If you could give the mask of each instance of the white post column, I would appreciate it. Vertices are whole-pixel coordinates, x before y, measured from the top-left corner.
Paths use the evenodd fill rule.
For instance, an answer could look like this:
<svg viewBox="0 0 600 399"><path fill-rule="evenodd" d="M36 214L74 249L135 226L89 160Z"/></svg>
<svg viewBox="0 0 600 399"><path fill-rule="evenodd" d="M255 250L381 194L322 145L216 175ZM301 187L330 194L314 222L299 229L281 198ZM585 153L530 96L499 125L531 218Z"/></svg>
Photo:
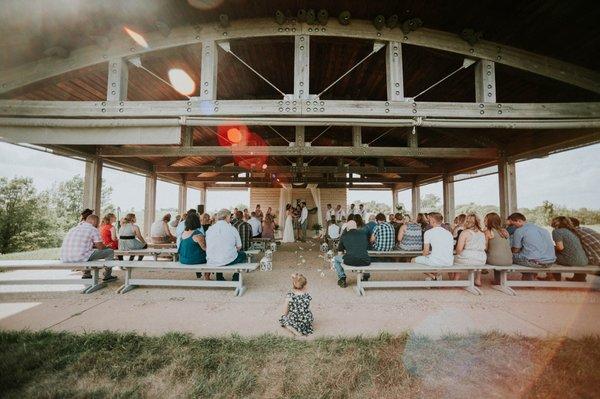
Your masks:
<svg viewBox="0 0 600 399"><path fill-rule="evenodd" d="M296 99L309 99L310 55L310 36L306 35L295 35L294 56L294 90L293 97Z"/></svg>
<svg viewBox="0 0 600 399"><path fill-rule="evenodd" d="M156 190L157 180L156 173L152 173L146 177L145 186L145 197L144 220L144 230L143 234L149 237L150 231L151 226L154 221L156 210Z"/></svg>
<svg viewBox="0 0 600 399"><path fill-rule="evenodd" d="M387 95L388 101L404 101L404 95L403 73L402 54L402 48L400 42L391 41L387 43L386 54L386 65L387 87Z"/></svg>
<svg viewBox="0 0 600 399"><path fill-rule="evenodd" d="M204 212L206 212L206 187L203 187L199 189L199 205L203 205L205 209L204 208Z"/></svg>
<svg viewBox="0 0 600 399"><path fill-rule="evenodd" d="M99 158L94 158L94 159L87 161L85 166L84 185L84 193L83 204L84 208L88 208L94 210L95 214L101 217L101 199L102 175L103 161Z"/></svg>
<svg viewBox="0 0 600 399"><path fill-rule="evenodd" d="M394 214L398 212L397 210L398 202L398 192L396 189L392 189L392 213L394 213Z"/></svg>
<svg viewBox="0 0 600 399"><path fill-rule="evenodd" d="M413 183L412 190L411 189L412 201L412 215L413 221L416 221L417 216L420 211L421 207L420 194L420 188L417 184Z"/></svg>
<svg viewBox="0 0 600 399"><path fill-rule="evenodd" d="M512 213L516 212L518 208L517 203L516 176L516 168L514 162L509 162L504 159L499 162L498 167L499 189L499 201L500 215L503 221Z"/></svg>
<svg viewBox="0 0 600 399"><path fill-rule="evenodd" d="M218 47L215 41L208 40L202 42L201 73L200 100L217 100L217 83L218 61Z"/></svg>
<svg viewBox="0 0 600 399"><path fill-rule="evenodd" d="M451 223L455 216L455 206L454 185L453 176L449 175L443 175L443 211L444 221L447 223Z"/></svg>
<svg viewBox="0 0 600 399"><path fill-rule="evenodd" d="M178 186L178 214L182 214L186 211L187 207L187 185L188 184L184 183Z"/></svg>
<svg viewBox="0 0 600 399"><path fill-rule="evenodd" d="M475 67L475 80L476 102L483 103L483 102L496 103L496 92L495 69L495 64L493 61L485 60L479 60Z"/></svg>

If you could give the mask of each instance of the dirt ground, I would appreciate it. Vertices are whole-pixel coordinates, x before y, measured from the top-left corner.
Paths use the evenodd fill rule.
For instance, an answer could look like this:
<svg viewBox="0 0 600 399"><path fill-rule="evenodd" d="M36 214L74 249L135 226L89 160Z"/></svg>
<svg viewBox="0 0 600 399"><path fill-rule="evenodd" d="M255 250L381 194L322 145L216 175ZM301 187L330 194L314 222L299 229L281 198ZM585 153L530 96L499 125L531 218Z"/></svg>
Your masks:
<svg viewBox="0 0 600 399"><path fill-rule="evenodd" d="M398 334L408 331L434 338L450 334L497 332L537 337L559 336L576 337L600 334L600 291L556 289L519 289L514 297L489 288L489 274L484 278L483 296L475 296L462 289L402 289L368 290L366 297L358 297L352 288L355 279L349 277L350 288L342 289L337 286L335 273L325 263L317 243L283 244L274 254L273 271L267 272L258 271L246 275L247 292L241 297L235 297L232 290L141 287L122 295L115 292L122 283L122 272L118 271L119 280L92 294L82 295L75 291L22 292L27 286L0 286L0 328L83 332L108 330L159 335L170 331L189 332L196 336L221 336L233 333L250 336L266 333L288 335L277 323L282 310L284 296L290 289L290 274L300 272L307 276L315 321L315 336L375 336L382 332ZM185 272L144 271L138 273L149 277L190 278ZM7 279L19 271L0 273L0 279ZM78 278L78 273L66 271L73 278Z"/></svg>

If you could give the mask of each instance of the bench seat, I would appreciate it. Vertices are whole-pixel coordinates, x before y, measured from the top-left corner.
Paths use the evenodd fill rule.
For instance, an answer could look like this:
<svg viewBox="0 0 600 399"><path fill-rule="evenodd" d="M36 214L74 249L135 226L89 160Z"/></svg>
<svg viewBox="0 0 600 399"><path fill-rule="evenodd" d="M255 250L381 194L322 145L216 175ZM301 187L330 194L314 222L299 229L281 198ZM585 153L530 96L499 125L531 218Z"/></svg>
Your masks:
<svg viewBox="0 0 600 399"><path fill-rule="evenodd" d="M122 257L131 256L152 256L156 260L161 256L169 256L174 260L178 260L178 252L177 248L146 248L148 249L130 250L115 250L114 253L115 256L124 256Z"/></svg>
<svg viewBox="0 0 600 399"><path fill-rule="evenodd" d="M242 296L246 289L243 283L243 273L254 271L258 268L259 263L243 263L227 266L210 266L205 264L193 265L182 264L178 262L168 261L163 262L149 261L106 261L106 265L110 267L114 267L118 266L125 270L125 283L116 291L123 294L139 286L159 286L192 287L235 288L235 296ZM169 270L202 273L239 273L239 281L234 281L199 280L194 278L194 280L133 278L132 275L134 269L157 270Z"/></svg>
<svg viewBox="0 0 600 399"><path fill-rule="evenodd" d="M356 291L359 296L365 296L365 288L406 288L429 287L460 287L475 295L481 295L481 290L474 285L475 272L477 271L493 269L493 266L480 266L458 265L437 268L415 263L403 262L374 262L367 266L351 266L343 264L342 267L346 273L357 273L357 279ZM428 281L423 279L415 280L363 281L363 273L376 273L449 273L447 272L467 273L467 280L436 280Z"/></svg>
<svg viewBox="0 0 600 399"><path fill-rule="evenodd" d="M59 260L9 260L5 261L0 261L0 269L27 270L43 270L47 269L70 270L80 270L91 269L92 279L37 279L15 280L0 280L0 284L7 285L83 285L86 287L80 292L85 294L94 292L106 286L106 283L100 282L99 275L99 270L105 266L105 261L77 262L62 262Z"/></svg>
<svg viewBox="0 0 600 399"><path fill-rule="evenodd" d="M404 251L400 250L388 251L379 251L369 250L368 253L370 257L377 258L413 258L422 255L422 251Z"/></svg>
<svg viewBox="0 0 600 399"><path fill-rule="evenodd" d="M594 279L590 282L550 281L541 281L536 279L530 280L508 280L508 274L512 272L527 273L537 273L541 272L550 273L575 273L596 274L600 273L600 266L567 266L555 264L547 268L535 268L518 265L506 266L494 266L493 268L500 272L500 285L492 285L492 288L510 295L517 295L511 287L537 287L560 288L571 288L600 289L600 279Z"/></svg>

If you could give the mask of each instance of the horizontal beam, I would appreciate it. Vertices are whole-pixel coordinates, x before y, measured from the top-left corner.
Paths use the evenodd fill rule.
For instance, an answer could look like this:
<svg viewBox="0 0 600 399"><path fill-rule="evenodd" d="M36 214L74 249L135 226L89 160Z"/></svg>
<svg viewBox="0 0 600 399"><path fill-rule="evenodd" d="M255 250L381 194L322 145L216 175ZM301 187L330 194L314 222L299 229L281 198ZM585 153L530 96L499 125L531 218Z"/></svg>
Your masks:
<svg viewBox="0 0 600 399"><path fill-rule="evenodd" d="M560 128L575 128L598 127L600 119L600 102L572 103L499 103L405 102L321 100L307 101L311 106L300 100L233 100L203 101L194 99L187 101L127 101L119 104L95 101L56 101L0 100L0 116L10 117L93 118L158 118L162 121L180 117L180 123L192 126L213 126L225 123L240 123L264 125L342 125L381 126L385 125L402 126L412 126L416 123L434 127L455 127L558 128L550 124L562 121Z"/></svg>
<svg viewBox="0 0 600 399"><path fill-rule="evenodd" d="M485 59L541 75L595 92L600 94L600 73L566 62L497 43L483 40L472 46L453 33L423 28L405 35L400 29L385 29L380 31L375 28L371 21L353 20L351 24L344 26L332 18L326 27L316 28L304 23L290 22L282 26L276 24L272 18L257 19L233 20L228 28L222 28L215 24L205 24L173 28L166 38L157 31L143 33L150 46L146 48L137 45L124 36L116 39L109 44L106 50L95 45L76 49L67 58L47 57L0 73L0 93L5 93L20 87L64 74L72 71L106 62L110 59L130 57L180 46L189 45L210 41L241 39L256 37L306 35L343 37L402 43L441 50L479 59Z"/></svg>
<svg viewBox="0 0 600 399"><path fill-rule="evenodd" d="M281 177L280 180L286 183L348 183L388 183L409 182L413 180L405 177L399 178L369 177L368 179L348 178L328 178L325 176L302 176L295 178L287 178ZM187 178L186 181L191 182L225 182L264 183L269 183L273 181L268 177L239 177L225 176L203 177L193 176Z"/></svg>
<svg viewBox="0 0 600 399"><path fill-rule="evenodd" d="M216 173L241 173L253 171L263 173L346 173L368 174L370 173L377 174L385 173L408 174L437 174L444 173L443 168L435 167L423 167L419 168L411 167L403 167L389 166L385 167L365 166L345 166L341 167L333 166L269 166L264 170L259 164L256 169L250 170L241 166L226 166L205 165L201 166L155 166L156 173L169 174L204 173L218 172Z"/></svg>
<svg viewBox="0 0 600 399"><path fill-rule="evenodd" d="M499 155L496 148L433 148L421 147L417 148L403 147L361 147L321 146L300 147L296 146L233 146L229 147L217 146L178 147L162 146L146 146L144 147L100 147L97 154L103 157L182 157L203 156L218 157L241 156L278 156L282 157L301 156L325 156L348 157L400 157L423 158L469 158L482 159L495 158Z"/></svg>

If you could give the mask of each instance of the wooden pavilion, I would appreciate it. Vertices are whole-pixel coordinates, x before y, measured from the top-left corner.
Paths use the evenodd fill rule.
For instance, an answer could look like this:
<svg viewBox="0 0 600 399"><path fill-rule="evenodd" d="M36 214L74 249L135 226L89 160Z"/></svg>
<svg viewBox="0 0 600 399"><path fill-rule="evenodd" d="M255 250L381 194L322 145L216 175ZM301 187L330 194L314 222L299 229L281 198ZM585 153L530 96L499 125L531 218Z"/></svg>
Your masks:
<svg viewBox="0 0 600 399"><path fill-rule="evenodd" d="M199 203L205 202L206 189L251 188L251 201L279 208L299 196L324 209L324 203L345 203L346 189L412 190L412 213L419 211L419 186L442 180L444 217L453 218L455 176L483 169L498 176L502 216L517 209L515 162L600 142L600 6L585 7L560 1L454 2L441 4L407 1L236 1L162 0L82 2L67 0L54 2L7 1L0 12L0 140L33 145L60 154L86 160L85 205L98 210L103 165L146 175L146 227L154 219L157 178L180 185L179 209L186 209L186 187L201 189ZM168 76L171 69L181 70L194 82L188 95L176 90Z"/></svg>

